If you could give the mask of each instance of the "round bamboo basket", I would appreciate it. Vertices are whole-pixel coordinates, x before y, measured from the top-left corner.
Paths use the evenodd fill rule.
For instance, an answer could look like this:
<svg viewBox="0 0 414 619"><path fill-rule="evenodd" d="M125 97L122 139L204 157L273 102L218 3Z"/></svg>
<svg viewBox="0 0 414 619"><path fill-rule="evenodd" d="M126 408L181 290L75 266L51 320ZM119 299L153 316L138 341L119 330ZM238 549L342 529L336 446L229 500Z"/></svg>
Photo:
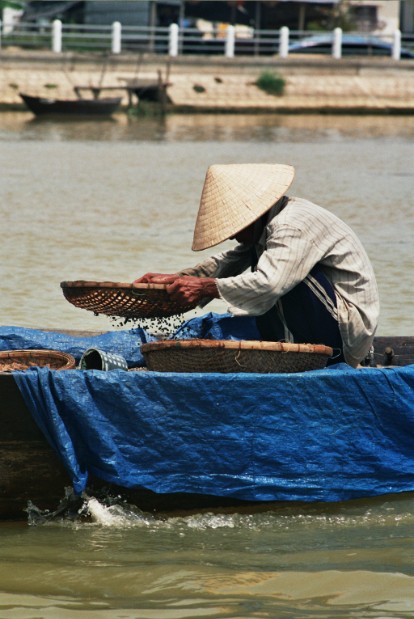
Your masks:
<svg viewBox="0 0 414 619"><path fill-rule="evenodd" d="M238 373L242 372L261 373L277 373L300 372L324 368L329 358L333 355L333 348L322 345L259 341L212 340L193 339L191 340L173 340L159 341L144 344L140 347L149 370L163 372L201 372Z"/></svg>
<svg viewBox="0 0 414 619"><path fill-rule="evenodd" d="M168 293L166 284L141 284L121 283L105 281L101 282L77 280L79 281L65 281L60 284L65 298L75 306L100 314L128 319L168 317L181 314L195 308L197 304L182 304L172 300Z"/></svg>
<svg viewBox="0 0 414 619"><path fill-rule="evenodd" d="M68 353L51 350L46 350L27 349L23 350L0 351L0 372L26 371L32 367L48 367L54 370L63 370L74 369L76 366L76 361L74 357Z"/></svg>

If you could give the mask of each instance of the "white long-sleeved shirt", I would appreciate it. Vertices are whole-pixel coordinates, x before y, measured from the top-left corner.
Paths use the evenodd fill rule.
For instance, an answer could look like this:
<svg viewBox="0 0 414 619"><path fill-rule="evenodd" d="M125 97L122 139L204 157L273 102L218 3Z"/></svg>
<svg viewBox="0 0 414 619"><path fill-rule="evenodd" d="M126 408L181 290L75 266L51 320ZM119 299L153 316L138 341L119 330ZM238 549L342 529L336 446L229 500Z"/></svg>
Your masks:
<svg viewBox="0 0 414 619"><path fill-rule="evenodd" d="M379 317L379 301L377 285L371 263L358 237L347 225L332 213L309 201L299 198L288 198L286 206L280 211L283 201L279 201L269 212L268 222L255 249L259 257L256 270L248 271L251 264L251 246L241 244L232 249L213 256L192 268L181 271L182 274L215 278L220 297L229 305L229 311L235 315L263 315L281 298L305 278L316 264L320 266L332 285L336 294L338 323L343 343L345 360L354 367L365 357L371 347Z"/></svg>

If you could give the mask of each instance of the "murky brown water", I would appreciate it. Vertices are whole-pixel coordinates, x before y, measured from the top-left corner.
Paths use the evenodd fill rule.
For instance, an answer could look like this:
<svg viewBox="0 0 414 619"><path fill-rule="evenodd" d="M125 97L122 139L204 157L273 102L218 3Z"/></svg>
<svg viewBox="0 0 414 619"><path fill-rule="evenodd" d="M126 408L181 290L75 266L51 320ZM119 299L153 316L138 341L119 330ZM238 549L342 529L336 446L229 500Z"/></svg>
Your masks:
<svg viewBox="0 0 414 619"><path fill-rule="evenodd" d="M33 327L111 328L107 318L97 318L68 304L61 294L59 284L62 280L80 279L129 281L148 270L170 271L196 263L201 256L190 251L192 232L205 172L210 163L245 162L286 162L297 167L296 179L289 193L307 197L334 211L356 230L365 244L377 273L382 303L381 334L411 334L412 269L414 258L412 242L414 171L414 117L234 116L173 116L165 119L116 117L113 121L64 123L33 120L29 114L7 114L0 116L1 177L0 204L3 235L1 269L2 291L0 309L3 324ZM211 308L222 311L226 308L217 304Z"/></svg>
<svg viewBox="0 0 414 619"><path fill-rule="evenodd" d="M2 237L0 313L3 325L105 329L112 327L110 320L70 306L60 293L59 282L66 279L110 279L127 282L148 270L170 271L196 263L201 256L190 251L192 231L205 171L211 163L250 162L283 162L295 164L298 173L290 193L307 197L334 211L357 231L370 254L378 279L383 306L379 334L413 334L412 312L414 149L414 117L242 116L173 116L165 119L116 117L113 121L79 122L36 121L27 113L0 114L0 204ZM14 524L0 526L0 619L69 618L248 618L259 617L388 619L414 617L414 501L410 495L333 506L283 507L271 513L251 515L201 515L161 522L145 516L97 511L93 524L56 523L38 528ZM211 309L226 310L219 302Z"/></svg>

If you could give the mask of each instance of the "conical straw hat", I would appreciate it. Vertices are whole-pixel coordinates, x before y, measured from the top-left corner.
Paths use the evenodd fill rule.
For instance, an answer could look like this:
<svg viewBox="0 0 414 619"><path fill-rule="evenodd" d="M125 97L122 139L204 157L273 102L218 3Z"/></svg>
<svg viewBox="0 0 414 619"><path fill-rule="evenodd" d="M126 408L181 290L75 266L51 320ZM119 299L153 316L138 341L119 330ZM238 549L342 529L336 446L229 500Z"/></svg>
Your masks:
<svg viewBox="0 0 414 619"><path fill-rule="evenodd" d="M272 207L285 193L293 181L294 175L294 169L291 165L277 164L229 164L225 165L213 165L208 168L201 197L199 209L195 226L192 250L197 251L214 246L228 239L251 224Z"/></svg>

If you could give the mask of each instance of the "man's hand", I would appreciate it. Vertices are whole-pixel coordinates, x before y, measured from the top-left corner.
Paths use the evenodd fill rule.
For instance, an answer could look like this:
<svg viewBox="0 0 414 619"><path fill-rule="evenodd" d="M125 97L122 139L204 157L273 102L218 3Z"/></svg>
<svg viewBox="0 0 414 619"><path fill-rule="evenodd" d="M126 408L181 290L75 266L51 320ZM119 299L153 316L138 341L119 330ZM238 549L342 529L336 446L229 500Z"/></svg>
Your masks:
<svg viewBox="0 0 414 619"><path fill-rule="evenodd" d="M134 284L143 283L149 283L168 284L172 283L180 275L174 274L169 274L151 273L147 273L133 281Z"/></svg>
<svg viewBox="0 0 414 619"><path fill-rule="evenodd" d="M191 276L176 276L173 282L167 287L167 291L174 300L184 303L197 303L206 298L219 298L219 295L215 279L213 278L203 278Z"/></svg>

